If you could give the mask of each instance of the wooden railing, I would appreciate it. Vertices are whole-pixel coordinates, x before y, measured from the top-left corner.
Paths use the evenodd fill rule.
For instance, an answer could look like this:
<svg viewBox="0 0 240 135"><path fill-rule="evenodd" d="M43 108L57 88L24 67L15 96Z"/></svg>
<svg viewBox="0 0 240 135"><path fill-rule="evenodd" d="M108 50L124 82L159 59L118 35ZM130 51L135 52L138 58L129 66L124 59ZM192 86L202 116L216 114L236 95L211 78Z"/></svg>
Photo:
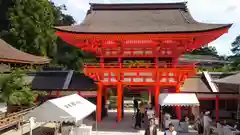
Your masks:
<svg viewBox="0 0 240 135"><path fill-rule="evenodd" d="M182 64L174 65L170 63L158 63L158 65L157 65L154 63L85 63L84 66L86 68L102 68L100 67L105 68L157 68L155 67L162 68L195 68L195 64Z"/></svg>
<svg viewBox="0 0 240 135"><path fill-rule="evenodd" d="M1 115L0 118L0 131L11 126L17 125L20 121L21 123L21 119L23 116L24 115L34 108L33 106L32 108L30 108L16 112L8 114L6 118L5 115L5 113L1 114L0 115Z"/></svg>

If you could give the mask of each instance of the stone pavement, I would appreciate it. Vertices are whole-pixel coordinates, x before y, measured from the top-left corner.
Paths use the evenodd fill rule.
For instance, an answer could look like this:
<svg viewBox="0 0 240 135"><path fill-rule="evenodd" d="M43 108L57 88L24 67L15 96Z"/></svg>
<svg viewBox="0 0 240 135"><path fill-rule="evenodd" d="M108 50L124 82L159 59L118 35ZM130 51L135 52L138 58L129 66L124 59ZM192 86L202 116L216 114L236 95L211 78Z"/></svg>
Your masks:
<svg viewBox="0 0 240 135"><path fill-rule="evenodd" d="M101 121L103 122L98 123L97 126L97 132L96 129L95 121L91 120L91 118L89 119L84 120L84 124L88 125L93 127L93 131L92 134L95 135L133 135L144 135L144 129L138 130L132 128L134 123L134 119L132 119L133 113L133 112L129 110L130 111L125 111L124 119L120 122L116 122L116 112L114 111L109 111L108 116ZM197 135L196 131L190 130L190 133L180 133L177 135ZM159 131L158 134L159 135L163 135L164 133Z"/></svg>

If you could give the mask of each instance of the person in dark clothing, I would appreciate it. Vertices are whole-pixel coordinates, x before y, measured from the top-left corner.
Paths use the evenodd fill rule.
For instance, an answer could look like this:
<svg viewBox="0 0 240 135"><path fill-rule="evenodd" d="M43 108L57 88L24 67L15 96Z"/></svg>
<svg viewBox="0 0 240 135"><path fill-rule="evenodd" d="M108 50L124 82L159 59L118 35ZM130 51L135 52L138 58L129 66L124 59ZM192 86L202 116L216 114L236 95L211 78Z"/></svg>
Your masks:
<svg viewBox="0 0 240 135"><path fill-rule="evenodd" d="M149 119L147 112L147 110L146 110L142 118L143 126L145 130L149 125L150 124Z"/></svg>
<svg viewBox="0 0 240 135"><path fill-rule="evenodd" d="M149 119L149 125L145 130L145 134L143 135L157 135L157 128L155 124L154 119L150 118L152 119Z"/></svg>
<svg viewBox="0 0 240 135"><path fill-rule="evenodd" d="M138 107L138 100L134 98L133 102L134 108L134 115L137 111Z"/></svg>
<svg viewBox="0 0 240 135"><path fill-rule="evenodd" d="M203 134L203 114L204 116L203 112L201 112L196 121L197 123L197 127L198 133L199 135Z"/></svg>
<svg viewBox="0 0 240 135"><path fill-rule="evenodd" d="M139 109L137 109L137 111L135 115L135 124L134 128L138 128L136 127L141 128L142 118L141 114Z"/></svg>

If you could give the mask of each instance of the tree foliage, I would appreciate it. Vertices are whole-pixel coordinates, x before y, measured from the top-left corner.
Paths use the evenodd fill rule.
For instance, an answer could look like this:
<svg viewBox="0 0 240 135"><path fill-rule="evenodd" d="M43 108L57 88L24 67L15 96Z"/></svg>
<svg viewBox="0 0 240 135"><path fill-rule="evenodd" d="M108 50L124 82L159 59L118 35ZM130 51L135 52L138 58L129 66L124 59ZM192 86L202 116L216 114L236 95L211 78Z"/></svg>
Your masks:
<svg viewBox="0 0 240 135"><path fill-rule="evenodd" d="M9 8L8 9L8 14L7 12L10 27L7 29L7 33L4 37L5 40L16 48L35 55L47 56L51 56L54 50L55 42L56 38L55 33L53 29L54 19L53 9L51 3L50 4L48 0L14 0L13 2L13 6Z"/></svg>
<svg viewBox="0 0 240 135"><path fill-rule="evenodd" d="M35 1L31 0L2 0L2 4L0 3L0 19L1 23L0 28L1 33L0 36L2 35L5 40L16 48L29 53L36 55L48 56L48 57L52 58L52 65L59 65L63 66L68 69L74 69L79 70L82 66L82 57L83 52L79 49L72 46L66 43L59 38L55 36L54 26L58 26L71 25L77 23L72 16L63 13L66 9L66 5L56 6L55 7L54 3L47 0L39 0Z"/></svg>
<svg viewBox="0 0 240 135"><path fill-rule="evenodd" d="M79 70L81 70L83 66L83 59L82 61L83 56L83 52L78 48L72 46L65 42L60 38L57 38L56 42L57 46L56 52L53 58L53 63L56 64L60 65L68 69ZM54 3L51 3L54 9L54 11L55 23L54 21L55 26L65 26L74 24L76 22L72 16L64 14L63 13L64 10L67 10L65 5L57 6L54 5Z"/></svg>
<svg viewBox="0 0 240 135"><path fill-rule="evenodd" d="M235 40L232 44L232 50L231 48L232 53L236 56L240 56L240 35L238 36L237 36Z"/></svg>
<svg viewBox="0 0 240 135"><path fill-rule="evenodd" d="M53 60L54 60L54 63L61 65L66 68L69 69L75 70L79 70L81 71L83 67L83 52L79 49L72 46L63 41L62 39L58 38L57 41L57 52Z"/></svg>
<svg viewBox="0 0 240 135"><path fill-rule="evenodd" d="M29 86L29 85L26 84L23 78L25 74L24 71L18 69L8 74L1 74L0 77L0 98L9 105L33 105L34 103L34 93Z"/></svg>
<svg viewBox="0 0 240 135"><path fill-rule="evenodd" d="M240 70L240 35L238 36L237 36L235 40L232 44L232 48L231 50L233 54L232 56L228 57L228 60L231 61L232 61L232 62L230 66L232 71Z"/></svg>
<svg viewBox="0 0 240 135"><path fill-rule="evenodd" d="M218 54L216 48L212 46L206 46L202 47L199 49L193 51L189 54L200 55L204 55L217 56L218 58Z"/></svg>

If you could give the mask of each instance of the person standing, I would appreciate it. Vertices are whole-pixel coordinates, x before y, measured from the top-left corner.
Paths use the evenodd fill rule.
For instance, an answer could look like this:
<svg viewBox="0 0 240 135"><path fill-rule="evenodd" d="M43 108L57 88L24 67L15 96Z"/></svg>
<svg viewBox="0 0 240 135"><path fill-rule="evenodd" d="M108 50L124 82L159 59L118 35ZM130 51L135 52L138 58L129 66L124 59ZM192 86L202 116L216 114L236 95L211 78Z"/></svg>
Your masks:
<svg viewBox="0 0 240 135"><path fill-rule="evenodd" d="M151 118L150 120L149 118L149 125L145 130L145 134L143 135L157 135L157 128L155 124L155 120Z"/></svg>
<svg viewBox="0 0 240 135"><path fill-rule="evenodd" d="M169 129L164 132L164 135L177 135L177 133L174 128L174 126L171 122L169 125Z"/></svg>
<svg viewBox="0 0 240 135"><path fill-rule="evenodd" d="M140 109L137 109L137 112L135 114L135 123L134 128L136 129L138 128L136 127L141 128L142 118L140 111Z"/></svg>
<svg viewBox="0 0 240 135"><path fill-rule="evenodd" d="M147 112L147 110L146 110L143 116L143 122L142 120L144 129L146 129L149 125L149 118Z"/></svg>
<svg viewBox="0 0 240 135"><path fill-rule="evenodd" d="M204 116L203 112L201 112L196 121L197 125L198 134L200 135L203 134L203 116Z"/></svg>
<svg viewBox="0 0 240 135"><path fill-rule="evenodd" d="M210 127L212 120L210 117L210 112L208 111L204 113L206 114L203 116L203 128L204 126L203 130L204 128L203 135L210 135L211 129Z"/></svg>
<svg viewBox="0 0 240 135"><path fill-rule="evenodd" d="M137 111L138 107L138 100L133 97L133 103L134 111L134 115Z"/></svg>

